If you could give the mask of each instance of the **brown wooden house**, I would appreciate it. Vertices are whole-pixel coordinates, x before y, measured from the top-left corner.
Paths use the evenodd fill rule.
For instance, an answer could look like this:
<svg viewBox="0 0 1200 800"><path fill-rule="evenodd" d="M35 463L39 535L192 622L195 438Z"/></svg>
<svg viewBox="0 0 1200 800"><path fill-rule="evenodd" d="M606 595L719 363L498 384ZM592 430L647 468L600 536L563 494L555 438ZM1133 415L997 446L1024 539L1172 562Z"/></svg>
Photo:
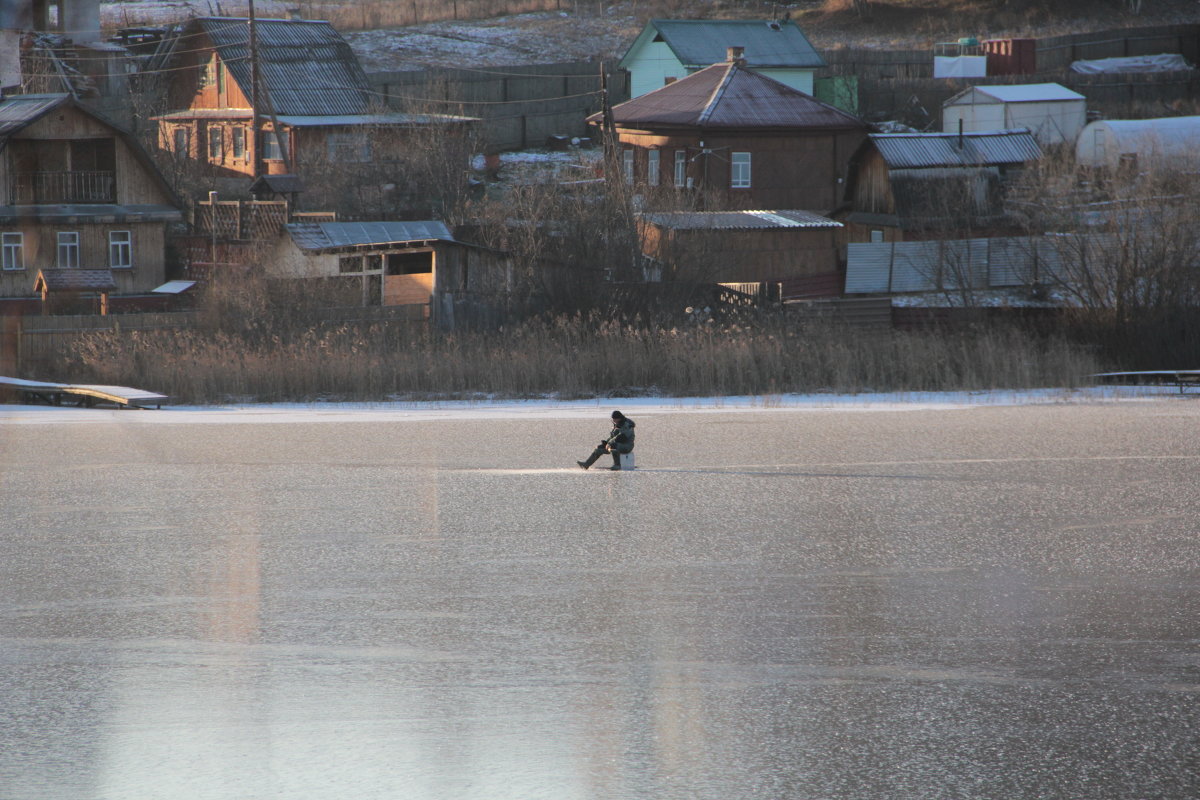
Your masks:
<svg viewBox="0 0 1200 800"><path fill-rule="evenodd" d="M348 44L327 21L259 19L254 22L255 48L251 58L249 19L211 17L194 19L182 29L170 67L166 103L170 111L157 117L161 146L181 157L206 164L214 176L251 178L265 174L307 174L319 163L343 175L348 171L378 177L376 164L400 159L406 146L406 132L418 127L439 126L460 130L474 122L473 118L383 111L369 90L367 79Z"/></svg>
<svg viewBox="0 0 1200 800"><path fill-rule="evenodd" d="M729 59L614 107L611 111L623 180L652 192L657 187L696 191L716 198L710 208L747 209L807 209L826 214L841 202L848 161L871 130L867 122L798 90L746 68L739 48L730 48ZM601 128L605 125L603 112L589 117L588 122Z"/></svg>
<svg viewBox="0 0 1200 800"><path fill-rule="evenodd" d="M178 201L133 136L66 95L19 95L0 101L0 298L36 297L35 278L43 270L95 270L107 273L110 279L99 281L114 295L144 295L165 281L165 239L167 226L182 219ZM69 279L43 281L45 289L73 285Z"/></svg>

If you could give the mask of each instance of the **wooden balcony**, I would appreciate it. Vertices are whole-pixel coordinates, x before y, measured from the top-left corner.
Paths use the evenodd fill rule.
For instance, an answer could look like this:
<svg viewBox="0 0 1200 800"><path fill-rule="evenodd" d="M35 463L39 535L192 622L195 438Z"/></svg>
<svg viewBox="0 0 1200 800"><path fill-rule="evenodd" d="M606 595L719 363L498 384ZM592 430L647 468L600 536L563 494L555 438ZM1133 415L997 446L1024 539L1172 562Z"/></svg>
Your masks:
<svg viewBox="0 0 1200 800"><path fill-rule="evenodd" d="M16 173L12 183L10 195L14 205L37 205L78 203L87 204L111 204L116 202L115 172L111 171L37 171Z"/></svg>

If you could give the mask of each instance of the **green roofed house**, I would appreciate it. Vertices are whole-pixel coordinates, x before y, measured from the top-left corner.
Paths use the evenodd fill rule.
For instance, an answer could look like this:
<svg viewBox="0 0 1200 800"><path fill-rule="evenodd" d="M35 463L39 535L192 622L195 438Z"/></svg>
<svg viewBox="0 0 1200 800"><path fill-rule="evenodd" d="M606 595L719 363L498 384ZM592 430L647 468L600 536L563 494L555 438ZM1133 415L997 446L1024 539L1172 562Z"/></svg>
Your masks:
<svg viewBox="0 0 1200 800"><path fill-rule="evenodd" d="M827 65L798 26L790 20L671 20L655 19L649 21L618 65L630 73L630 97L635 98L723 60L729 47L739 47L746 55L746 66L781 83L810 95L814 94L814 71Z"/></svg>

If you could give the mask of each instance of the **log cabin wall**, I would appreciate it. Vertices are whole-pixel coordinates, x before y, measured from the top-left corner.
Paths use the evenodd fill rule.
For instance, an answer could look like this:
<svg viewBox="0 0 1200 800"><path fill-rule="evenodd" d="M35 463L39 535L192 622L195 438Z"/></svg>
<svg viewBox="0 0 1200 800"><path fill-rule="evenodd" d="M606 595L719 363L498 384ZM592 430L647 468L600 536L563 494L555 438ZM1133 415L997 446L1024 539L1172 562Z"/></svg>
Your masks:
<svg viewBox="0 0 1200 800"><path fill-rule="evenodd" d="M635 183L648 184L649 150L659 149L659 187L675 186L675 150L687 149L687 174L696 189L708 188L718 193L726 209L800 209L826 213L842 202L850 157L866 138L864 131L754 135L667 136L649 132L622 130L619 135L622 146L635 148ZM732 189L730 160L733 152L751 153L751 187Z"/></svg>

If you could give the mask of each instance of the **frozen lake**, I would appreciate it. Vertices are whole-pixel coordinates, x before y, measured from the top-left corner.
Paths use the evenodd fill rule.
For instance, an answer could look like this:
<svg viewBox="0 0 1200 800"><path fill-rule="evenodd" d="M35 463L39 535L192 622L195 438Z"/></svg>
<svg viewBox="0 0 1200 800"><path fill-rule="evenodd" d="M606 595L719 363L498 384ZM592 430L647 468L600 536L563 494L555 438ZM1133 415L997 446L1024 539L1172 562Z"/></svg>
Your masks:
<svg viewBox="0 0 1200 800"><path fill-rule="evenodd" d="M697 408L643 401L565 406L324 408L128 411L0 407L0 795L5 800L348 798L359 800L779 800L783 798L1180 798L1200 796L1200 398L1169 398L1008 406L943 404ZM614 406L638 422L638 471L617 473L574 468L603 434Z"/></svg>

